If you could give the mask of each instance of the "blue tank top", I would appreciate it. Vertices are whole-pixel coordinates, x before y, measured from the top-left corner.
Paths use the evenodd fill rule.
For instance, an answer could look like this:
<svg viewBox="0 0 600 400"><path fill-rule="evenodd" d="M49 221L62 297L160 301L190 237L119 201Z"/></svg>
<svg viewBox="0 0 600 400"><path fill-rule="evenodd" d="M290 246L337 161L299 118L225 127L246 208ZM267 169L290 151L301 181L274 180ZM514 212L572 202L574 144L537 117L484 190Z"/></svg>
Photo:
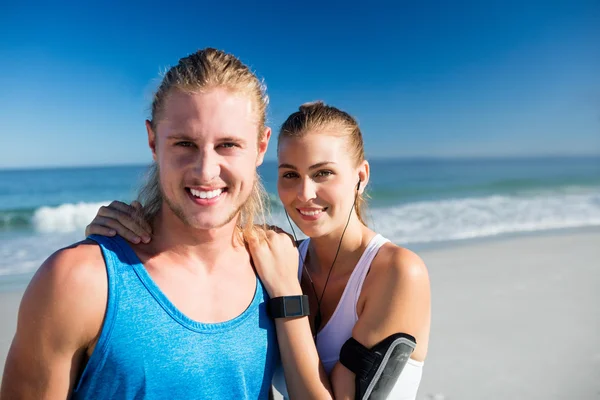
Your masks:
<svg viewBox="0 0 600 400"><path fill-rule="evenodd" d="M110 238L93 235L89 237L100 245L106 265L108 280L108 299L104 322L95 348L74 390L74 399L267 399L274 370L280 359L274 325L266 312L267 295L258 278L253 301L243 313L231 320L220 323L201 323L188 318L172 304L152 279L131 247L120 237Z"/></svg>

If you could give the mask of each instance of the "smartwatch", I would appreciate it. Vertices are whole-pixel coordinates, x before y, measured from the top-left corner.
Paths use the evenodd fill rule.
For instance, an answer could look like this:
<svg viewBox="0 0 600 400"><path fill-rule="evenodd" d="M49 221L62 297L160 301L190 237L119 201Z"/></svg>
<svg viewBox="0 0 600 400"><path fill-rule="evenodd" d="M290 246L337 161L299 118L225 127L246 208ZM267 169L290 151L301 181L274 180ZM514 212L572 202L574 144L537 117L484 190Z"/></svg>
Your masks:
<svg viewBox="0 0 600 400"><path fill-rule="evenodd" d="M268 312L271 318L285 318L309 316L310 314L308 296L306 295L295 295L293 296L286 296L271 298L268 303Z"/></svg>

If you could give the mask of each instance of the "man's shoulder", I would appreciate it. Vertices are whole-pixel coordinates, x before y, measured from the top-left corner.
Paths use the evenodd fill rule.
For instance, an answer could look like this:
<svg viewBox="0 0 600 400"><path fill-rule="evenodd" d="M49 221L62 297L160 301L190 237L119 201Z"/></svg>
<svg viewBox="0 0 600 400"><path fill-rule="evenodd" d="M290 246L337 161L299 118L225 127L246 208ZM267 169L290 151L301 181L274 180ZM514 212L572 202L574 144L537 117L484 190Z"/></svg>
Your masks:
<svg viewBox="0 0 600 400"><path fill-rule="evenodd" d="M97 243L91 240L85 240L61 249L52 254L42 265L36 275L42 275L52 280L58 280L64 284L75 285L85 285L92 284L106 279L106 270L103 256L100 248Z"/></svg>
<svg viewBox="0 0 600 400"><path fill-rule="evenodd" d="M25 298L34 303L51 302L58 307L71 307L75 314L79 308L83 310L88 306L93 306L106 302L107 290L107 280L106 269L100 247L94 242L90 240L85 240L59 250L52 254L40 267L32 279L25 294Z"/></svg>
<svg viewBox="0 0 600 400"><path fill-rule="evenodd" d="M58 348L81 348L90 343L100 330L106 308L108 292L108 281L100 248L91 241L83 241L57 251L44 262L31 280L22 299L19 311L19 321L17 329L17 336L26 343L40 341L45 341Z"/></svg>

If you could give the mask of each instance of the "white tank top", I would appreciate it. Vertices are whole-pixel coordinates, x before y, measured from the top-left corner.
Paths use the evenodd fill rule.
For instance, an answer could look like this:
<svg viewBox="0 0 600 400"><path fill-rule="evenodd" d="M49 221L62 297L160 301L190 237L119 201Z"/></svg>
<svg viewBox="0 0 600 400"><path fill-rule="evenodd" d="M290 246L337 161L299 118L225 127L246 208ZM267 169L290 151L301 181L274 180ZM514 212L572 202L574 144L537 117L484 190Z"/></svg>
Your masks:
<svg viewBox="0 0 600 400"><path fill-rule="evenodd" d="M358 319L356 308L363 284L372 262L381 247L389 241L378 233L369 243L354 269L349 279L338 304L330 319L317 335L317 350L328 376L339 359L339 354L342 346L352 335L352 330ZM389 396L389 399L400 400L415 400L421 379L423 363L410 358L400 377ZM287 399L288 397L282 368L278 368L275 374L273 382L276 389ZM302 273L302 260L305 260L310 239L306 239L299 246L300 262L298 275L300 280Z"/></svg>

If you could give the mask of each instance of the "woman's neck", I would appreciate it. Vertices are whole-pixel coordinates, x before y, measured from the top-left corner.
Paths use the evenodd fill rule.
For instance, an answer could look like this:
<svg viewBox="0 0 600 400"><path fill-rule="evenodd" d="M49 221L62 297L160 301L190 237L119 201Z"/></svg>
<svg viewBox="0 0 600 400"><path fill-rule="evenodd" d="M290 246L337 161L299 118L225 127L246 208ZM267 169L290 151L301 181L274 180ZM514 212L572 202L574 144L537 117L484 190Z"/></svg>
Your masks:
<svg viewBox="0 0 600 400"><path fill-rule="evenodd" d="M319 237L310 239L307 257L309 258L308 268L316 274L328 273L335 259L335 268L336 274L343 273L354 269L356 263L346 262L355 258L358 259L367 245L369 240L374 236L374 232L364 225L357 218L353 218L344 233L343 228L338 231Z"/></svg>

